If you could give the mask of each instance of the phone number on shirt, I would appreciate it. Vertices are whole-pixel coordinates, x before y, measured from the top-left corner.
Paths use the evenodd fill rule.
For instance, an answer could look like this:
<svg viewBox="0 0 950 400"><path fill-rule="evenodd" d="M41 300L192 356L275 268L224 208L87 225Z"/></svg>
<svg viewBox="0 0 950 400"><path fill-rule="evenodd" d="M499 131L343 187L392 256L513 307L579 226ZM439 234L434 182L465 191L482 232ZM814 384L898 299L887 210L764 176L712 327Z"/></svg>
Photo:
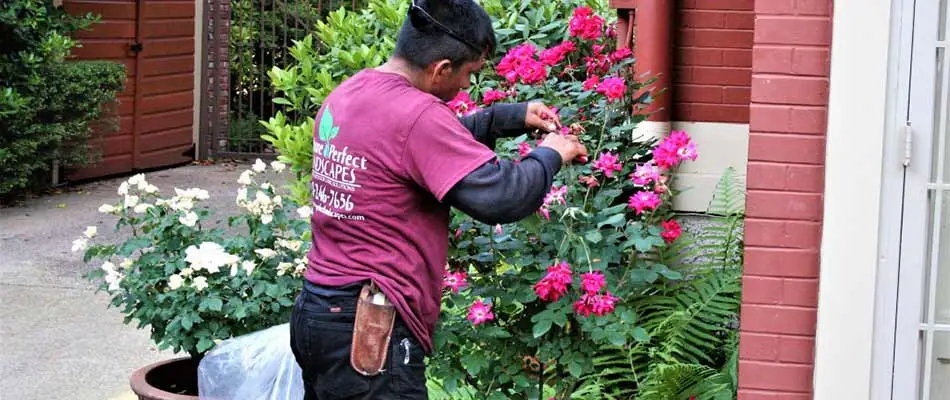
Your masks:
<svg viewBox="0 0 950 400"><path fill-rule="evenodd" d="M347 211L351 211L355 207L350 194L340 193L322 184L314 183L313 187L315 198L321 203L328 207Z"/></svg>

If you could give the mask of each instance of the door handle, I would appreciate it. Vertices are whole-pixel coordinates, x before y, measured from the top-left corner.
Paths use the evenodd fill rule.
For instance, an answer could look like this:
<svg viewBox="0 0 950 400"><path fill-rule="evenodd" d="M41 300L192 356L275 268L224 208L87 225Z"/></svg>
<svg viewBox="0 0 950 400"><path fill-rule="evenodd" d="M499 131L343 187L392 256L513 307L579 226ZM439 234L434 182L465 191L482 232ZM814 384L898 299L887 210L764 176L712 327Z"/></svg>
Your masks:
<svg viewBox="0 0 950 400"><path fill-rule="evenodd" d="M135 42L129 45L131 46L129 47L130 51L137 54L143 50L143 44L138 42Z"/></svg>
<svg viewBox="0 0 950 400"><path fill-rule="evenodd" d="M940 363L946 365L950 364L950 357L938 357L937 360Z"/></svg>

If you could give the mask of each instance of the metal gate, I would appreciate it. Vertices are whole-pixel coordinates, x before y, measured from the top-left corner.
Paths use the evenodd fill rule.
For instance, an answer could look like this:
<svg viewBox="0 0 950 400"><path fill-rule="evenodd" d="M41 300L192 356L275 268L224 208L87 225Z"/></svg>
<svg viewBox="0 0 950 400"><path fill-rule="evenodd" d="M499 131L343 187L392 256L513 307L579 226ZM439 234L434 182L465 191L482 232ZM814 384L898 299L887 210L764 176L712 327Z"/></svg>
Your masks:
<svg viewBox="0 0 950 400"><path fill-rule="evenodd" d="M363 2L356 0L204 0L204 42L203 105L201 127L201 158L244 158L273 156L276 152L260 135L267 132L259 122L276 114L280 106L272 102L274 94L267 72L274 66L285 67L294 60L288 55L294 41L304 38L327 13L342 7L354 8Z"/></svg>
<svg viewBox="0 0 950 400"><path fill-rule="evenodd" d="M63 5L68 12L75 14L90 12L101 15L100 23L94 24L90 30L77 32L76 36L83 45L74 52L78 59L95 60L112 60L126 65L127 78L125 91L119 94L119 129L93 145L101 145L102 161L78 171L68 178L75 180L127 173L138 170L177 165L194 160L194 92L195 0L126 0L122 1L82 0L65 0Z"/></svg>

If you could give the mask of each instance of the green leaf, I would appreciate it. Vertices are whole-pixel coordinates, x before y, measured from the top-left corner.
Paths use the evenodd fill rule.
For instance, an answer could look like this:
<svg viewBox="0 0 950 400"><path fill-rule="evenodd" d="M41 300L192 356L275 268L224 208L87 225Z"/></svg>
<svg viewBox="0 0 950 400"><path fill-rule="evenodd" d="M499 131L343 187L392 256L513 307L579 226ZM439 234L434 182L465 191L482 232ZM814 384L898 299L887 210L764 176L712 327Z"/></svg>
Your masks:
<svg viewBox="0 0 950 400"><path fill-rule="evenodd" d="M468 355L463 356L461 361L462 361L464 367L471 375L475 376L479 374L482 370L484 368L488 366L488 362L485 358L471 354L466 354Z"/></svg>
<svg viewBox="0 0 950 400"><path fill-rule="evenodd" d="M605 220L598 223L598 229L606 225L617 226L622 225L625 221L625 216L622 212L618 214L614 214Z"/></svg>
<svg viewBox="0 0 950 400"><path fill-rule="evenodd" d="M190 314L186 314L181 317L181 324L182 328L186 331L190 331L192 329L194 321L191 318Z"/></svg>
<svg viewBox="0 0 950 400"><path fill-rule="evenodd" d="M643 343L650 341L650 336L648 332L644 328L640 327L635 327L631 332L631 336L637 341Z"/></svg>
<svg viewBox="0 0 950 400"><path fill-rule="evenodd" d="M208 299L208 308L213 311L217 312L221 311L223 306L223 302L220 298L216 297L213 297Z"/></svg>
<svg viewBox="0 0 950 400"><path fill-rule="evenodd" d="M568 367L571 375L576 378L580 378L583 372L583 368L581 364L576 361L571 361Z"/></svg>
<svg viewBox="0 0 950 400"><path fill-rule="evenodd" d="M626 343L626 339L622 333L615 330L607 331L607 338L612 345L618 346L622 346Z"/></svg>
<svg viewBox="0 0 950 400"><path fill-rule="evenodd" d="M201 338L197 344L196 349L199 353L203 353L212 348L215 344L213 341L207 338Z"/></svg>
<svg viewBox="0 0 950 400"><path fill-rule="evenodd" d="M592 243L596 244L600 242L603 238L600 232L596 230L592 230L585 233L585 238Z"/></svg>
<svg viewBox="0 0 950 400"><path fill-rule="evenodd" d="M538 338L542 336L547 333L550 329L552 325L552 320L548 318L545 318L540 320L534 325L533 330L533 334L534 338Z"/></svg>

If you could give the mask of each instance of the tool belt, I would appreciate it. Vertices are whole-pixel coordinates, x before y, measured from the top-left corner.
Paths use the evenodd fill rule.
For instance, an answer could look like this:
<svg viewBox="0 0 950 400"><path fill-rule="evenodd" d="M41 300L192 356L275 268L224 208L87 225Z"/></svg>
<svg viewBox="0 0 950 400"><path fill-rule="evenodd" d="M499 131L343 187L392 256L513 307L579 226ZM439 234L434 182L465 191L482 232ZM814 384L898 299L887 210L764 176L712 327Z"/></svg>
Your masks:
<svg viewBox="0 0 950 400"><path fill-rule="evenodd" d="M352 367L359 373L365 376L374 376L384 371L396 315L395 308L373 282L363 285L357 303L356 313L350 360Z"/></svg>

